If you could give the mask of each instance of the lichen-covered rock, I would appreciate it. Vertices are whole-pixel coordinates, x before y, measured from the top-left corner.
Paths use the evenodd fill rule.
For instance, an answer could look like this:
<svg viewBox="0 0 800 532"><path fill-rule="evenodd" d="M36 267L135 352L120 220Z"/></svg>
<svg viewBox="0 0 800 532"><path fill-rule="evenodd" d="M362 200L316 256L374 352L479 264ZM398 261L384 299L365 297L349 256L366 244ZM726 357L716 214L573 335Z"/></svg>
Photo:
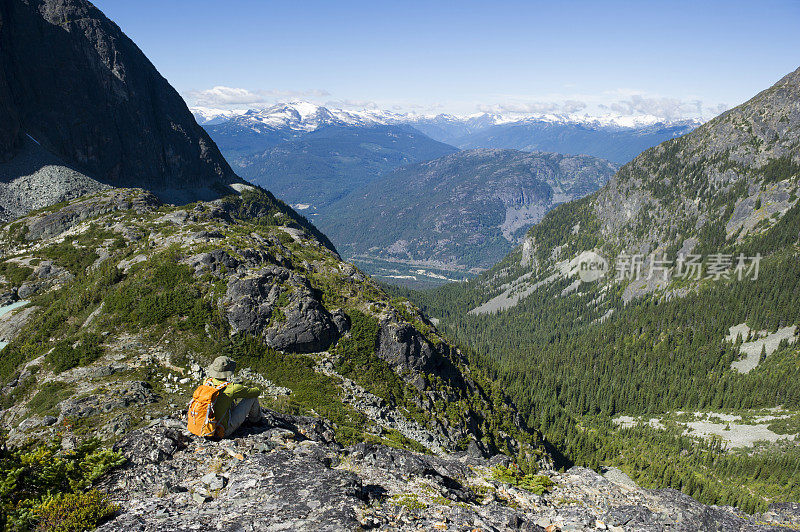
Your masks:
<svg viewBox="0 0 800 532"><path fill-rule="evenodd" d="M303 353L324 351L340 336L339 329L306 280L287 268L272 265L263 268L252 274L230 277L222 304L233 333L245 332L262 336L268 345L275 349Z"/></svg>
<svg viewBox="0 0 800 532"><path fill-rule="evenodd" d="M132 210L138 213L150 212L162 203L151 193L140 190L111 190L106 192L73 202L53 212L43 212L25 219L26 230L23 236L28 240L35 240L59 235L84 220L120 210Z"/></svg>
<svg viewBox="0 0 800 532"><path fill-rule="evenodd" d="M100 484L123 507L121 512L98 530L193 530L204 528L259 531L274 530L404 530L569 531L588 530L682 532L705 530L732 532L781 530L797 515L795 507L774 505L764 515L750 516L726 507L706 506L674 490L645 490L629 482L619 483L588 469L576 467L564 473L542 471L556 483L541 495L496 479L492 467L508 463L508 458L487 460L461 454L442 456L425 455L374 444L359 444L344 448L334 442L305 437L299 427L314 423L312 418L302 418L265 411L265 422L247 426L232 439L216 442L201 440L186 434L178 420L163 420L123 438L115 447L130 460Z"/></svg>

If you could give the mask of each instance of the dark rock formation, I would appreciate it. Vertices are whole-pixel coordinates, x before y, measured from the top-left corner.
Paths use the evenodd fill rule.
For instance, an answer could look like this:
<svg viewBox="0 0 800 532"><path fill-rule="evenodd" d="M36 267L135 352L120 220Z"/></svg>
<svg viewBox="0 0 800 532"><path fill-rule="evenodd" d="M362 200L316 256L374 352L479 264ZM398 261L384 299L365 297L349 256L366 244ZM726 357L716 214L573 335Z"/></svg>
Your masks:
<svg viewBox="0 0 800 532"><path fill-rule="evenodd" d="M465 387L463 376L457 371L451 360L451 356L458 356L447 344L434 345L412 326L408 324L394 320L387 320L382 322L378 338L376 354L403 374L420 377L422 373L435 374L461 389ZM412 380L411 384L421 390L425 388L424 379L418 378ZM454 378L458 382L452 382Z"/></svg>
<svg viewBox="0 0 800 532"><path fill-rule="evenodd" d="M267 266L253 275L230 277L223 303L233 333L246 332L263 336L269 346L279 350L305 353L326 350L339 336L339 331L330 314L318 299L306 279L286 268L279 266Z"/></svg>
<svg viewBox="0 0 800 532"><path fill-rule="evenodd" d="M381 323L378 344L377 355L394 366L402 367L409 370L429 372L433 371L433 364L438 360L431 345L423 336L408 324L392 321Z"/></svg>
<svg viewBox="0 0 800 532"><path fill-rule="evenodd" d="M325 350L338 338L339 334L337 328L328 312L318 300L303 294L294 299L283 310L285 321L277 323L265 336L267 344L276 349L304 353L316 352Z"/></svg>
<svg viewBox="0 0 800 532"><path fill-rule="evenodd" d="M216 197L231 183L240 182L205 131L197 124L182 99L129 38L87 0L10 0L0 6L0 163L11 160L29 137L42 147L96 180L112 186L138 186L151 190L169 201L186 201Z"/></svg>

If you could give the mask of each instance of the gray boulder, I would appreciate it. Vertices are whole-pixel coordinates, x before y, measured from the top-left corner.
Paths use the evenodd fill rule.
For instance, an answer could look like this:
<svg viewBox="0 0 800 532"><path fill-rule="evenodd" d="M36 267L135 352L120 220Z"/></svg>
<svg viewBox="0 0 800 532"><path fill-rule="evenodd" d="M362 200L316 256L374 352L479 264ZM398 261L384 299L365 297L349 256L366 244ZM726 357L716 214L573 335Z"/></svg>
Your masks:
<svg viewBox="0 0 800 532"><path fill-rule="evenodd" d="M292 271L280 266L270 265L251 275L233 276L229 279L222 305L233 333L246 332L261 336L270 347L278 350L305 353L326 350L339 336L339 329L310 286L307 280Z"/></svg>

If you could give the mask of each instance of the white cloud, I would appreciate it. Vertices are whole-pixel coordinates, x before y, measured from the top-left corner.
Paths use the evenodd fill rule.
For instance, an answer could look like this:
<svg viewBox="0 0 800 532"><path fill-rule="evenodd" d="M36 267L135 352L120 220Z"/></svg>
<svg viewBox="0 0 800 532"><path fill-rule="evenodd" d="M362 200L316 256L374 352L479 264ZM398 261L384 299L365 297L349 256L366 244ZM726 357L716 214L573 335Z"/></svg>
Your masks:
<svg viewBox="0 0 800 532"><path fill-rule="evenodd" d="M575 113L579 111L583 110L587 107L587 103L583 101L573 100L566 100L563 105L563 111L567 113Z"/></svg>
<svg viewBox="0 0 800 532"><path fill-rule="evenodd" d="M188 91L185 96L191 106L198 106L218 108L230 108L259 107L276 103L280 101L303 99L309 100L323 98L330 96L328 91L321 89L313 89L302 91L273 89L259 90L251 90L242 88L223 86L216 86L210 89Z"/></svg>
<svg viewBox="0 0 800 532"><path fill-rule="evenodd" d="M677 120L689 118L703 118L708 119L719 114L727 109L727 105L722 103L708 104L698 99L684 99L654 96L649 96L642 94L629 94L625 98L606 104L601 104L597 107L625 116L650 115L669 120Z"/></svg>
<svg viewBox="0 0 800 532"><path fill-rule="evenodd" d="M482 104L478 104L478 110L482 112L504 114L534 114L555 113L561 111L561 105L553 102L504 102L490 105Z"/></svg>
<svg viewBox="0 0 800 532"><path fill-rule="evenodd" d="M643 114L673 120L702 114L702 103L697 100L685 101L675 98L655 97L646 97L642 95L633 95L625 100L621 100L610 104L600 106L622 115L636 115Z"/></svg>
<svg viewBox="0 0 800 532"><path fill-rule="evenodd" d="M256 93L243 88L238 88L222 86L216 86L210 89L189 92L189 98L193 100L195 105L211 107L220 107L232 105L247 105L263 102L263 97Z"/></svg>
<svg viewBox="0 0 800 532"><path fill-rule="evenodd" d="M514 101L488 105L484 104L478 104L477 109L482 112L502 114L519 114L523 115L532 114L570 114L579 112L587 108L587 102L578 100L570 99L562 102L548 101L532 101L526 102L522 101L512 102Z"/></svg>
<svg viewBox="0 0 800 532"><path fill-rule="evenodd" d="M374 101L368 100L338 99L326 101L322 104L326 107L331 108L353 110L363 110L367 109L372 110L377 110L381 107Z"/></svg>
<svg viewBox="0 0 800 532"><path fill-rule="evenodd" d="M271 89L267 90L257 91L266 97L274 99L311 99L326 98L332 95L327 90L321 89L297 90L290 90Z"/></svg>

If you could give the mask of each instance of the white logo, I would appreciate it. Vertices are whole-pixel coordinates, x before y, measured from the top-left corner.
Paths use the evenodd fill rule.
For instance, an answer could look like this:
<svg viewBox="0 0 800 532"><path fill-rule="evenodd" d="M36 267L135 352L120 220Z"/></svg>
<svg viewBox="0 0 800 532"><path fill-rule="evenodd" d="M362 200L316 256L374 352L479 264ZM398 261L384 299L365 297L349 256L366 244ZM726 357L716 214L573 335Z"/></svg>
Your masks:
<svg viewBox="0 0 800 532"><path fill-rule="evenodd" d="M577 272L579 277L582 282L593 282L598 280L605 276L609 270L608 261L602 256L592 251L588 251L581 254L577 259Z"/></svg>

